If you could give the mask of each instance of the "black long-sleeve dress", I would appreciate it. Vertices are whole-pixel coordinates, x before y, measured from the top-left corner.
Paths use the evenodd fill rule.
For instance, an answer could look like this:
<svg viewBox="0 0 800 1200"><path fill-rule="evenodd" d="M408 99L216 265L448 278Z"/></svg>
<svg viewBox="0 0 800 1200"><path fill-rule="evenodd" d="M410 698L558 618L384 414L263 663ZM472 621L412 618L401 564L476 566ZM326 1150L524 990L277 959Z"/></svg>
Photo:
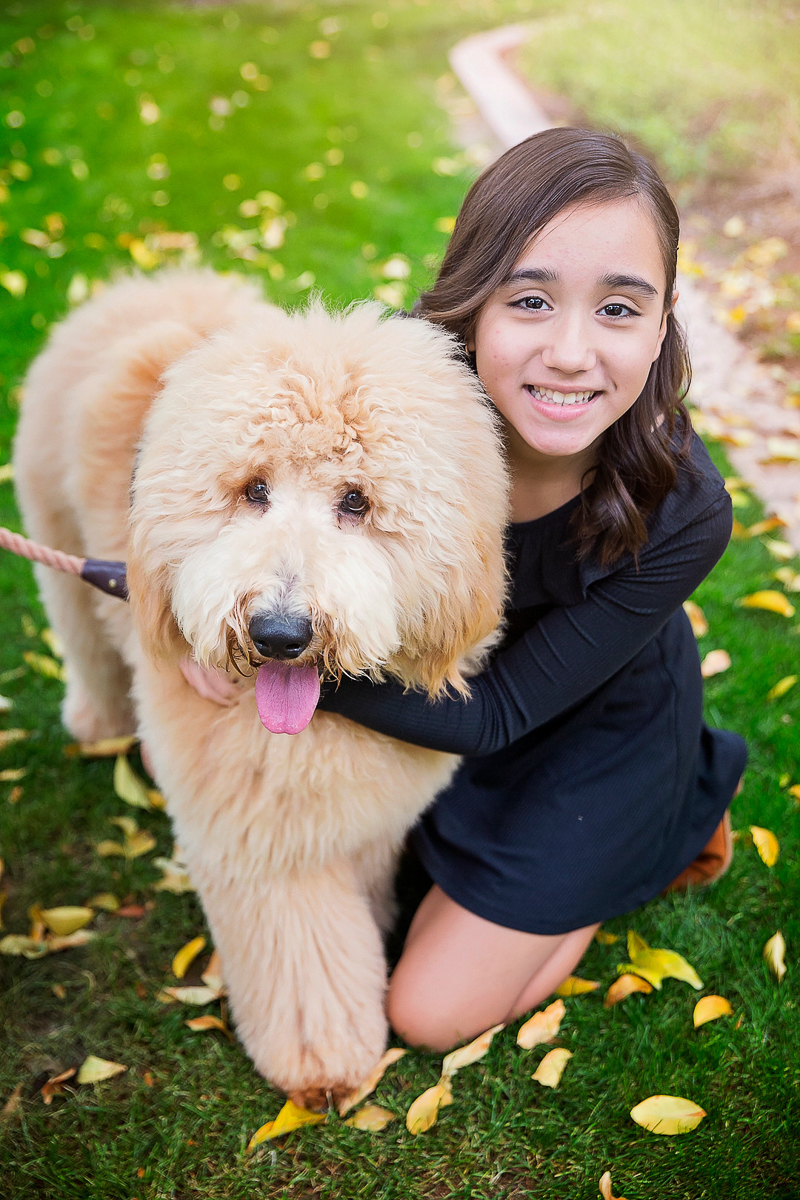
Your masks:
<svg viewBox="0 0 800 1200"><path fill-rule="evenodd" d="M746 744L732 732L710 729L702 721L702 682L695 640L682 605L722 555L731 532L731 500L700 439L695 434L690 463L679 468L679 481L648 521L649 536L635 563L630 555L607 567L576 561L568 524L578 497L541 518L508 527L507 552L512 581L505 638L488 668L471 682L471 699L450 697L434 702L397 684L345 679L337 690L324 694L320 706L403 741L466 756L450 786L435 800L413 832L413 844L430 877L459 905L495 923L532 933L559 934L626 912L659 894L701 851L723 816L746 763Z"/></svg>

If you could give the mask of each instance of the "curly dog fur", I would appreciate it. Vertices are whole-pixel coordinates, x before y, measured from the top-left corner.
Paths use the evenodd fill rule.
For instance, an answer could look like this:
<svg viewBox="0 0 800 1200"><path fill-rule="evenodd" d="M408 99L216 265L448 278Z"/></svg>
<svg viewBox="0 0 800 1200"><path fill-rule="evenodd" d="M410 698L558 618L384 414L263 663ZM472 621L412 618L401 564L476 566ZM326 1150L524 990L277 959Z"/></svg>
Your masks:
<svg viewBox="0 0 800 1200"><path fill-rule="evenodd" d="M15 451L16 479L29 535L69 552L128 561L131 606L93 592L75 578L37 569L43 602L64 644L68 682L62 717L73 736L88 740L137 730L146 745L221 958L239 1036L260 1073L305 1104L345 1093L364 1077L383 1050L385 969L380 932L389 918L392 868L407 829L451 777L458 760L377 734L320 710L296 736L267 732L254 699L254 674L263 661L248 632L255 613L275 612L309 619L312 634L296 665L316 664L322 675L389 675L434 697L447 687L466 692L466 675L492 643L505 595L502 532L507 516L506 480L495 422L474 375L459 361L450 336L421 321L388 321L374 304L331 315L318 304L293 315L264 303L250 284L206 270L120 280L62 322L29 372ZM188 655L241 681L235 702L220 708L188 686L179 664ZM346 511L341 498L355 489L367 500L363 513ZM261 483L268 502L252 503L252 481Z"/></svg>

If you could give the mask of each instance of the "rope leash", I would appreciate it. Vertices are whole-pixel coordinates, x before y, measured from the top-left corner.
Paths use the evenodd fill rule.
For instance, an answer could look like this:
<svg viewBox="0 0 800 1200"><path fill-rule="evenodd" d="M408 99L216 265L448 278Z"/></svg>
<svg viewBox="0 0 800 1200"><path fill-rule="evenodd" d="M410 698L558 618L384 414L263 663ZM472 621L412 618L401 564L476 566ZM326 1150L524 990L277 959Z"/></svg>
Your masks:
<svg viewBox="0 0 800 1200"><path fill-rule="evenodd" d="M0 546L16 555L65 573L75 575L107 594L127 601L126 568L124 562L83 558L65 553L37 543L0 526Z"/></svg>

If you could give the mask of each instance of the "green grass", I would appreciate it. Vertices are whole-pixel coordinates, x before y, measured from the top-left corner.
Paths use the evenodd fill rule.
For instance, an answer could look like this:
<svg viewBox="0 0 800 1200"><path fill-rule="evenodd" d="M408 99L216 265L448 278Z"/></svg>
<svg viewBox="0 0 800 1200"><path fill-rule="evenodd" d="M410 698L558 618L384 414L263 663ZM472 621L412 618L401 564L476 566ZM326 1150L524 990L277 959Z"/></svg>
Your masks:
<svg viewBox="0 0 800 1200"><path fill-rule="evenodd" d="M628 1200L787 1199L800 1195L797 1120L800 1020L796 1006L798 814L780 776L800 784L800 686L773 705L764 700L775 680L795 671L800 641L785 618L735 607L737 596L770 585L774 561L756 540L733 543L698 595L711 625L700 649L727 648L734 666L707 686L709 720L744 734L752 752L745 791L734 807L734 826L765 825L781 839L781 858L770 872L742 837L729 875L708 893L660 900L606 927L620 934L634 926L652 945L676 948L694 964L709 991L727 995L737 1014L694 1032L690 1019L696 993L676 980L607 1012L598 993L568 1001L562 1043L575 1052L558 1091L547 1091L529 1079L542 1051L521 1052L510 1030L497 1037L486 1059L458 1075L454 1102L430 1133L411 1139L401 1120L411 1100L437 1078L439 1058L412 1052L387 1074L376 1098L399 1116L382 1134L359 1133L336 1121L296 1133L248 1160L241 1151L256 1127L277 1113L282 1099L253 1071L238 1045L184 1028L185 1011L157 1003L175 949L204 928L197 898L152 891L159 876L148 856L130 863L97 857L92 844L116 834L108 819L126 808L113 794L111 762L67 759L58 714L61 686L30 671L0 685L16 706L2 723L32 730L31 739L2 751L1 767L28 767L21 798L10 803L11 783L0 784L0 851L6 865L5 931L25 932L30 904L79 903L101 890L155 905L138 921L98 915L91 945L36 961L0 957L0 1105L22 1084L20 1112L0 1124L0 1196L24 1200L201 1200L327 1197L592 1198L605 1169ZM21 111L26 123L5 131L1 163L27 162L29 179L8 178L0 262L29 279L24 298L0 292L3 395L0 423L4 462L15 419L15 390L49 323L67 309L67 287L76 275L102 280L132 261L118 235L148 236L159 224L196 233L206 262L255 274L275 301L294 304L308 293L292 282L313 270L316 286L339 302L371 294L389 257L402 253L412 267L407 300L445 244L435 221L455 213L470 174L437 174L430 166L440 156L459 162L434 95L447 47L468 31L518 17L514 3L386 3L376 26L374 5L356 1L339 5L254 4L222 9L136 4L4 4L0 28L8 46L29 35L36 48L0 61L6 111ZM263 188L277 193L294 217L284 245L255 263L232 258L214 235L227 225L254 227L237 206ZM0 557L0 675L21 665L23 651L44 646L23 631L23 617L44 625L27 564ZM655 1092L690 1096L709 1112L697 1131L682 1138L658 1138L637 1128L627 1115L634 1103ZM36 1092L46 1078L90 1053L126 1063L127 1074L44 1105ZM17 236L56 211L65 217L64 256L51 258ZM625 954L621 944L591 947L580 973L608 985ZM763 943L780 927L788 944L789 975L780 987L761 959ZM251 98L216 130L209 128L209 99L242 91ZM172 843L165 816L135 813L166 854ZM338 146L344 160L313 183L303 170ZM245 61L272 77L271 90L258 93L239 74ZM0 524L18 525L11 486L0 484ZM152 126L140 121L136 97L150 94L163 116ZM156 153L165 157L171 175L152 181L146 168ZM522 12L547 15L568 5L523 4ZM307 46L328 39L331 57L313 60ZM322 36L320 20L341 20L341 32ZM69 163L86 162L89 176L77 179ZM360 201L349 190L355 180L370 189ZM233 193L222 184L229 173L243 180ZM105 247L86 246L86 234L102 234ZM755 503L739 519L754 522L760 511ZM42 159L47 149L61 151L60 164ZM156 191L169 192L169 204L153 204ZM562 78L574 92L581 72Z"/></svg>
<svg viewBox="0 0 800 1200"><path fill-rule="evenodd" d="M699 185L734 180L754 169L785 167L800 154L800 92L797 81L797 63L800 52L800 20L796 9L778 0L661 0L613 0L602 4L576 0L561 6L557 15L542 21L522 58L526 73L534 84L566 96L594 122L636 138L657 160L669 180L680 187L685 202Z"/></svg>

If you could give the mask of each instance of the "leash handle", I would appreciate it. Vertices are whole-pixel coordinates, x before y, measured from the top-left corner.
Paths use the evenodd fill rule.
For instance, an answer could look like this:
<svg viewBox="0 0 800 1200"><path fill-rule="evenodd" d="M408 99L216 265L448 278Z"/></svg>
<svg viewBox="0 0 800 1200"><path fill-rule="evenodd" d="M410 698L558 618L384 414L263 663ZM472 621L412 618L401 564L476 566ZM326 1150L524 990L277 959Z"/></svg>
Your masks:
<svg viewBox="0 0 800 1200"><path fill-rule="evenodd" d="M0 546L19 556L62 572L78 576L104 592L124 600L128 599L125 564L121 562L89 559L67 554L35 542L4 527L0 527Z"/></svg>

